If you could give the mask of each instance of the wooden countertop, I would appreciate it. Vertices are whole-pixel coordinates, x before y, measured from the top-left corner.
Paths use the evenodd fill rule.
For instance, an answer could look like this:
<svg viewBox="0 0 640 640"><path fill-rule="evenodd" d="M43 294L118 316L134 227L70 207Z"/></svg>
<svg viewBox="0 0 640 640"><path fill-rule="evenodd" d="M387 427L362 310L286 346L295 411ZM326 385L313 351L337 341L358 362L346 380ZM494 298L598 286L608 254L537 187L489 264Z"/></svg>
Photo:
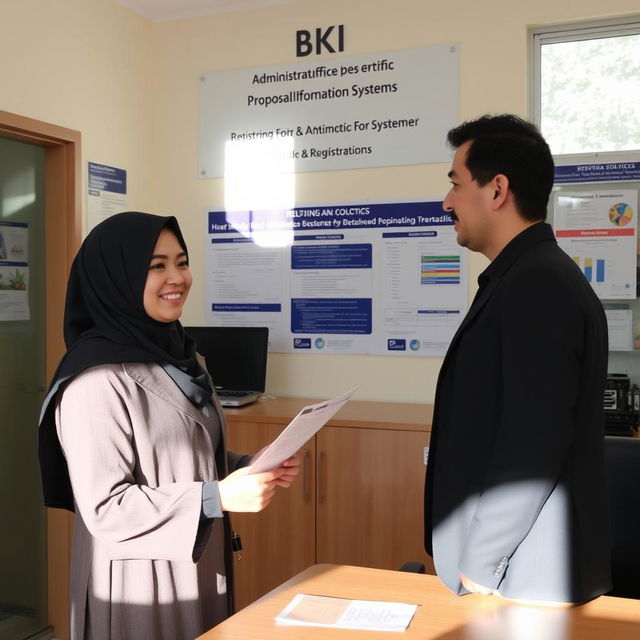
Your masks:
<svg viewBox="0 0 640 640"><path fill-rule="evenodd" d="M519 605L497 597L474 594L458 597L445 588L436 576L339 565L322 564L310 567L203 635L197 640L346 640L402 638L408 640L635 640L640 637L640 604L638 600L602 596L582 606L567 608ZM273 619L290 601L296 593L303 593L348 598L403 602L418 604L418 611L405 632L400 634L312 627L278 626Z"/></svg>
<svg viewBox="0 0 640 640"><path fill-rule="evenodd" d="M335 426L361 428L379 428L412 431L430 431L433 412L433 406L429 404L377 402L351 400L329 421L328 426ZM323 399L279 397L273 398L267 397L244 407L238 408L224 408L229 424L244 422L261 423L288 423L304 406L319 402Z"/></svg>

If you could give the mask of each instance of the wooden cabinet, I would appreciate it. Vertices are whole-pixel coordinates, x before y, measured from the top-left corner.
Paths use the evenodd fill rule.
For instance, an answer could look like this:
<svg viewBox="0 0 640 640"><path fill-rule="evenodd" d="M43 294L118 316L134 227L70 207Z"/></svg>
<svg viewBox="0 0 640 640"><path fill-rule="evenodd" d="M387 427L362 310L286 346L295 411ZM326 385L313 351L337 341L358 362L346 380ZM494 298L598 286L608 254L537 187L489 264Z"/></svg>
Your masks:
<svg viewBox="0 0 640 640"><path fill-rule="evenodd" d="M299 477L289 490L279 490L267 509L258 514L232 514L234 529L241 535L244 547L241 560L235 560L237 608L242 608L281 583L314 563L333 563L396 569L408 560L422 561L433 574L433 565L423 548L424 447L428 445L432 407L427 405L351 401L300 452L302 467ZM272 441L302 406L314 400L281 398L262 401L246 408L227 411L229 448L251 454Z"/></svg>
<svg viewBox="0 0 640 640"><path fill-rule="evenodd" d="M427 561L423 543L424 463L423 449L426 443L424 432L366 428L327 427L318 434L316 441L318 472L316 543L316 561L322 563L346 564L396 570L407 560Z"/></svg>

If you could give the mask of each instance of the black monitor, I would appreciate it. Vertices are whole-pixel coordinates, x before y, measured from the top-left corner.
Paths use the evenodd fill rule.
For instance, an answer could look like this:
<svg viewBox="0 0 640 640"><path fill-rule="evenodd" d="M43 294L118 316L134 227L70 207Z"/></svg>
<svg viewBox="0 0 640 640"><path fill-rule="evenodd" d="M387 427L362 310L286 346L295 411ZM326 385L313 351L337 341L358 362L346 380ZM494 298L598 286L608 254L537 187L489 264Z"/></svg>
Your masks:
<svg viewBox="0 0 640 640"><path fill-rule="evenodd" d="M228 390L264 392L265 388L268 345L268 327L239 326L185 326L184 330L195 339L197 351L205 358L207 367L217 390Z"/></svg>

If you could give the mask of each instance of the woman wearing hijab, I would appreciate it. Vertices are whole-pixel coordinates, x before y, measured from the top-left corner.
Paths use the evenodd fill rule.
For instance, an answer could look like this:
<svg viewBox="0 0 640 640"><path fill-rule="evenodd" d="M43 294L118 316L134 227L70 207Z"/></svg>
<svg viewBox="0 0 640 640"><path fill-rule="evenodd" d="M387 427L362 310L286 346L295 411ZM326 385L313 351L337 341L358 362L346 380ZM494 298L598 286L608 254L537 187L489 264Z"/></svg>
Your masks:
<svg viewBox="0 0 640 640"><path fill-rule="evenodd" d="M229 511L259 511L269 503L277 486L288 487L297 473L298 460L290 459L277 469L261 474L246 474L251 458L226 450L224 416L193 340L184 332L178 320L191 285L187 249L175 218L132 212L112 216L93 229L81 247L71 269L65 309L64 330L67 351L56 372L42 410L39 432L39 454L46 505L76 511L71 567L71 640L142 639L192 640L233 612Z"/></svg>

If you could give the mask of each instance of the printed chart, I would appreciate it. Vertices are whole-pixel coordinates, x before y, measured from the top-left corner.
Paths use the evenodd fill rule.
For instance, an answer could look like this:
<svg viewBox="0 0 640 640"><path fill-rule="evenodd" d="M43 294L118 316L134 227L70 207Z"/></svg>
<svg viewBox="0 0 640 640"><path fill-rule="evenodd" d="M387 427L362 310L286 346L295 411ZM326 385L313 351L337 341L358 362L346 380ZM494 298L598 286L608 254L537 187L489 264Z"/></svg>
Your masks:
<svg viewBox="0 0 640 640"><path fill-rule="evenodd" d="M637 205L637 193L631 190L607 190L556 194L554 201L554 211L555 231L559 244L572 258L580 268L600 299L631 299L636 297Z"/></svg>

